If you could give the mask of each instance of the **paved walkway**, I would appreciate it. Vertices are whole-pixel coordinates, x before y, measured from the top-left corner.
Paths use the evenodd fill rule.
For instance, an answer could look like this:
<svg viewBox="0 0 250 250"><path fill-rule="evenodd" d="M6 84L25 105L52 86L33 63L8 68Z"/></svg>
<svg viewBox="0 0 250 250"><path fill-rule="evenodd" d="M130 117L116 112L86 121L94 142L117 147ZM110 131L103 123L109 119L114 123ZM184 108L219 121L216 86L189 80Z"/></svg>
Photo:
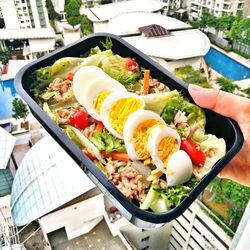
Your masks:
<svg viewBox="0 0 250 250"><path fill-rule="evenodd" d="M94 229L88 233L76 238L71 240L67 240L67 237L64 229L61 229L49 234L49 239L53 250L83 250L87 249L102 250L125 250L126 248L121 241L119 237L113 237L110 232L105 220L102 220Z"/></svg>

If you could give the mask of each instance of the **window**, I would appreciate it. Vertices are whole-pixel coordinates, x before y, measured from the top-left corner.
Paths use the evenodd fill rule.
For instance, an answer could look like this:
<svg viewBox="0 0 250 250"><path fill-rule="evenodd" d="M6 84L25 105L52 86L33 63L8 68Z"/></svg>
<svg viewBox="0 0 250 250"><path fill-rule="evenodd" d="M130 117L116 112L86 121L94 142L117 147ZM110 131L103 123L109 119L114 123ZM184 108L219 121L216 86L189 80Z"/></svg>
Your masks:
<svg viewBox="0 0 250 250"><path fill-rule="evenodd" d="M24 16L28 16L28 13L25 13Z"/></svg>
<svg viewBox="0 0 250 250"><path fill-rule="evenodd" d="M25 3L25 0L22 0L22 3Z"/></svg>
<svg viewBox="0 0 250 250"><path fill-rule="evenodd" d="M219 7L219 4L216 4L216 7Z"/></svg>
<svg viewBox="0 0 250 250"><path fill-rule="evenodd" d="M26 23L30 22L30 20L26 20Z"/></svg>
<svg viewBox="0 0 250 250"><path fill-rule="evenodd" d="M27 10L27 8L25 7L23 7L23 10Z"/></svg>
<svg viewBox="0 0 250 250"><path fill-rule="evenodd" d="M21 23L24 23L24 21L21 21Z"/></svg>
<svg viewBox="0 0 250 250"><path fill-rule="evenodd" d="M208 4L209 5L212 3L209 1Z"/></svg>

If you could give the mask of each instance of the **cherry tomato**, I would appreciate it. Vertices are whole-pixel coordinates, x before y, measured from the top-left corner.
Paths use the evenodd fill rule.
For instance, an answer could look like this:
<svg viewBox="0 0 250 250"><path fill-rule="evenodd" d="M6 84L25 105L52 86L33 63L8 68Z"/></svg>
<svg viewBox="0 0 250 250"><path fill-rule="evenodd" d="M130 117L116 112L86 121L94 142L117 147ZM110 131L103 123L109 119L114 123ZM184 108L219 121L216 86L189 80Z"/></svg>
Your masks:
<svg viewBox="0 0 250 250"><path fill-rule="evenodd" d="M70 81L73 81L74 73L72 72L68 72L66 76L66 79Z"/></svg>
<svg viewBox="0 0 250 250"><path fill-rule="evenodd" d="M137 73L139 71L139 67L136 61L135 60L135 59L128 57L124 58L126 59L126 66L128 70L134 73Z"/></svg>
<svg viewBox="0 0 250 250"><path fill-rule="evenodd" d="M181 143L181 149L185 151L188 154L192 161L194 165L201 166L203 166L205 162L206 158L206 157L203 151L192 141L187 139L188 140L182 140Z"/></svg>
<svg viewBox="0 0 250 250"><path fill-rule="evenodd" d="M84 148L83 147L82 152L85 153L88 158L93 161L94 160L97 158L86 148Z"/></svg>
<svg viewBox="0 0 250 250"><path fill-rule="evenodd" d="M81 130L85 129L89 125L89 121L88 114L86 112L80 111L75 112L72 116L71 116L69 120L69 124Z"/></svg>

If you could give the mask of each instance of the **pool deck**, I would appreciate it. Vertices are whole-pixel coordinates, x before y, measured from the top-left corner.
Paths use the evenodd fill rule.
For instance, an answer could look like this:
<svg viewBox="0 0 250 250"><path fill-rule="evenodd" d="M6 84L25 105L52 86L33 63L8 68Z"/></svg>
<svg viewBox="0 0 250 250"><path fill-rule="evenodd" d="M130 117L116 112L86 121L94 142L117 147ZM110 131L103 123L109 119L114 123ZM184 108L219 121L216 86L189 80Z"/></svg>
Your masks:
<svg viewBox="0 0 250 250"><path fill-rule="evenodd" d="M216 49L222 53L238 62L247 67L250 69L250 60L243 57L234 52L230 51L232 52L227 52L217 46L213 44L211 44L211 48L212 47Z"/></svg>

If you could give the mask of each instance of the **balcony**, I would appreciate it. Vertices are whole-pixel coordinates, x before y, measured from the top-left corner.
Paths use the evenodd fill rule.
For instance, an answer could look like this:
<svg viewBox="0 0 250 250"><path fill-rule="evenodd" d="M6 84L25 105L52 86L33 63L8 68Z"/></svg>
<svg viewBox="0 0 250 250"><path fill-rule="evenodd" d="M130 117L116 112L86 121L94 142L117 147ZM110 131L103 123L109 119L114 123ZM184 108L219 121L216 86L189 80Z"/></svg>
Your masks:
<svg viewBox="0 0 250 250"><path fill-rule="evenodd" d="M194 6L192 6L191 9L196 12L197 12L201 9Z"/></svg>
<svg viewBox="0 0 250 250"><path fill-rule="evenodd" d="M202 5L202 1L192 1L192 4L201 6Z"/></svg>
<svg viewBox="0 0 250 250"><path fill-rule="evenodd" d="M231 5L223 5L223 11L231 11Z"/></svg>

